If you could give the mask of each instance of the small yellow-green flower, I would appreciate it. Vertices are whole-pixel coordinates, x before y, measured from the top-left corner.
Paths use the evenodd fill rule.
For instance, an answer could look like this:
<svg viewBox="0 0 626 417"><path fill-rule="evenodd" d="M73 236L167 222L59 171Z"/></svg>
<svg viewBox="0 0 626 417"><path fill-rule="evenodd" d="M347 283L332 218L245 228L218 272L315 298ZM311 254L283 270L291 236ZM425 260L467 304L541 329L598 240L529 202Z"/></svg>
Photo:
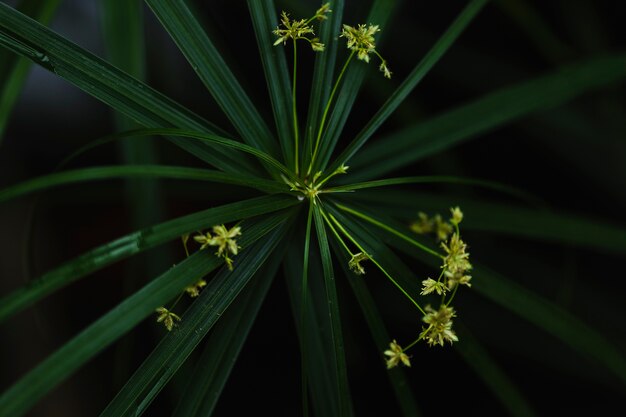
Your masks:
<svg viewBox="0 0 626 417"><path fill-rule="evenodd" d="M434 231L436 235L437 240L440 241L446 240L450 234L453 230L453 226L444 221L441 215L437 214L433 219L434 225Z"/></svg>
<svg viewBox="0 0 626 417"><path fill-rule="evenodd" d="M446 279L446 286L448 290L452 290L458 285L466 285L467 287L471 287L471 276L464 273L465 271L461 272L457 271L455 274L447 270L443 272Z"/></svg>
<svg viewBox="0 0 626 417"><path fill-rule="evenodd" d="M384 76L389 79L391 78L392 73L387 66L387 62L384 60L382 60L380 66L379 64L379 69L382 73L383 71Z"/></svg>
<svg viewBox="0 0 626 417"><path fill-rule="evenodd" d="M180 322L181 318L179 316L164 307L160 307L155 310L159 315L156 322L162 322L168 331L171 331L175 324L175 320Z"/></svg>
<svg viewBox="0 0 626 417"><path fill-rule="evenodd" d="M387 369L390 369L396 366L401 362L406 366L409 367L411 366L409 358L403 351L399 344L398 345L395 339L389 344L390 348L383 353L389 357L386 361Z"/></svg>
<svg viewBox="0 0 626 417"><path fill-rule="evenodd" d="M348 25L344 24L340 37L345 37L347 41L347 48L357 53L358 59L362 60L369 64L369 54L375 51L375 43L374 34L380 31L379 25L371 25L359 24L356 28Z"/></svg>
<svg viewBox="0 0 626 417"><path fill-rule="evenodd" d="M414 222L410 225L410 229L414 232L418 234L424 234L431 233L434 229L434 222L427 214L423 212L418 212L418 220Z"/></svg>
<svg viewBox="0 0 626 417"><path fill-rule="evenodd" d="M432 279L433 278L429 278L422 281L422 288L421 295L426 295L435 292L440 295L445 294L447 290L446 286L443 282L439 282Z"/></svg>
<svg viewBox="0 0 626 417"><path fill-rule="evenodd" d="M212 236L208 231L206 234L202 234L194 236L194 241L201 244L201 246L199 250L203 250L209 246L211 245ZM184 243L186 243L185 240Z"/></svg>
<svg viewBox="0 0 626 417"><path fill-rule="evenodd" d="M447 243L443 242L442 241L441 246L447 254L444 259L444 269L454 275L457 274L461 274L471 269L472 265L469 261L469 254L467 251L467 247L466 243L462 241L458 233L454 233Z"/></svg>
<svg viewBox="0 0 626 417"><path fill-rule="evenodd" d="M280 37L275 41L274 46L275 46L281 43L285 44L287 40L291 39L295 40L300 39L307 39L308 41L307 35L314 35L314 30L305 19L297 20L291 20L286 12L281 12L281 23L284 29L281 29L279 25L272 33Z"/></svg>
<svg viewBox="0 0 626 417"><path fill-rule="evenodd" d="M456 316L454 309L443 304L442 304L438 311L429 306L425 306L426 314L422 319L429 327L424 328L420 336L425 339L430 346L438 345L443 346L446 341L452 343L458 341L458 338L452 328L452 318Z"/></svg>
<svg viewBox="0 0 626 417"><path fill-rule="evenodd" d="M185 288L185 292L187 292L190 297L194 298L198 296L202 288L206 286L207 284L205 280L203 278L196 282L196 283Z"/></svg>
<svg viewBox="0 0 626 417"><path fill-rule="evenodd" d="M452 217L451 216L450 223L451 223L456 226L463 220L463 213L459 207L458 206L450 209Z"/></svg>
<svg viewBox="0 0 626 417"><path fill-rule="evenodd" d="M314 18L318 20L326 20L327 18L326 14L328 14L332 12L330 8L330 4L329 2L324 4L317 10L315 15Z"/></svg>
<svg viewBox="0 0 626 417"><path fill-rule="evenodd" d="M361 263L363 261L370 259L370 258L367 254L360 252L352 256L351 260L349 262L349 267L355 274L359 275L363 275L365 274L365 270Z"/></svg>
<svg viewBox="0 0 626 417"><path fill-rule="evenodd" d="M241 228L238 226L228 229L223 225L213 226L213 232L214 234L209 243L212 246L218 246L217 256L221 256L225 253L229 253L235 255L237 255L239 247L235 239L236 237L241 235Z"/></svg>

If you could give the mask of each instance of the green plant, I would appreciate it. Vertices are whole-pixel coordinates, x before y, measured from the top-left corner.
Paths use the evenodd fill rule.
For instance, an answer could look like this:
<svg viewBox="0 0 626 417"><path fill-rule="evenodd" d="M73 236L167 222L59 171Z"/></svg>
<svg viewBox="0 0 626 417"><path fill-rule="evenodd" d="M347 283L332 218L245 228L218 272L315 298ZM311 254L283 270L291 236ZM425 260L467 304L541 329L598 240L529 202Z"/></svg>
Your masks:
<svg viewBox="0 0 626 417"><path fill-rule="evenodd" d="M390 336L368 286L379 270L417 309L409 334L436 344L458 339L450 327L454 312L448 305L460 284L469 284L467 257L458 226L463 214L453 208L451 223L418 212L441 213L460 202L405 188L400 191L385 190L391 186L440 183L462 184L510 195L526 202L533 199L509 186L461 177L413 176L374 180L426 156L447 149L473 136L626 76L626 56L620 54L589 60L497 92L375 142L368 142L440 59L484 6L487 0L471 0L456 19L350 142L344 143L341 135L369 67L353 57L366 61L371 52L379 56L382 74L391 77L387 63L369 41L380 26L383 34L396 3L374 0L366 23L374 26L342 27L344 2L339 0L318 10L313 17L322 20L315 38L308 28L313 18L296 26L286 15L278 29L278 10L271 0L248 2L270 96L276 133L269 128L184 1L145 0L237 131L232 136L112 65L96 57L4 4L0 5L0 45L56 73L119 112L120 133L104 140L126 141L145 155L150 145L130 137L164 137L216 169L158 165L149 160L128 158L128 165L96 167L50 174L0 190L0 202L61 184L119 177L204 181L253 188L247 198L150 226L98 247L44 274L33 283L6 294L0 302L0 320L5 320L57 290L99 269L180 237L189 256L156 277L60 347L0 396L1 415L20 415L72 373L145 319L164 321L169 331L101 414L114 416L142 414L201 344L205 346L174 415L203 415L212 411L276 275L283 268L300 343L303 410L325 416L353 414L341 311L335 269L341 267L373 335L381 367L408 362L400 336ZM603 335L547 299L486 268L473 260L474 291L559 338L572 348L595 359L626 382L624 356ZM470 200L462 204L469 226L550 241L583 244L624 255L623 229L521 205L511 207ZM532 414L532 407L469 330L462 330L457 350L487 383L512 414ZM316 55L307 115L297 112L298 60L297 38L309 41ZM405 370L395 368L388 373L399 406L405 415L417 415L417 402L429 400L411 391ZM6 54L0 74L15 74L6 78L3 114L7 114L27 67ZM134 44L124 54L112 55L114 62L139 77L142 71ZM117 18L139 16L138 6L105 1L115 26ZM426 309L419 292L445 295L439 310ZM441 272L437 281L411 271L417 263ZM414 233L450 228L441 235L444 252L435 241ZM187 290L199 294L184 312L175 307ZM291 72L281 44L293 38ZM38 6L41 13L59 2L24 2L26 9ZM353 48L346 51L337 38L342 34ZM150 183L134 182L135 190L146 190ZM219 247L215 257L210 247Z"/></svg>

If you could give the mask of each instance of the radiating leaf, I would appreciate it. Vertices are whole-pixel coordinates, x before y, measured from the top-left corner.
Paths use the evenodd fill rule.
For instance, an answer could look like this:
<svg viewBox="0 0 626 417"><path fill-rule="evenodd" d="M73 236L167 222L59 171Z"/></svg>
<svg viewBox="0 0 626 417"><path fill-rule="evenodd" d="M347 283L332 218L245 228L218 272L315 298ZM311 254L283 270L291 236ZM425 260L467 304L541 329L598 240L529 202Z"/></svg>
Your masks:
<svg viewBox="0 0 626 417"><path fill-rule="evenodd" d="M459 325L454 323L461 342L454 344L456 350L465 361L465 362L483 381L500 401L503 407L506 408L511 416L520 417L532 417L537 415L531 406L515 384L474 336L464 326L459 329Z"/></svg>
<svg viewBox="0 0 626 417"><path fill-rule="evenodd" d="M352 160L350 165L355 170L350 174L353 182L371 179L457 145L482 133L518 119L528 114L560 105L586 92L608 85L626 77L626 56L622 54L592 59L560 68L551 73L489 94L479 99L440 115L385 137L368 146Z"/></svg>
<svg viewBox="0 0 626 417"><path fill-rule="evenodd" d="M325 46L324 52L316 54L308 106L308 113L305 128L305 140L303 160L303 166L308 166L313 152L313 144L315 140L323 113L329 99L334 80L338 51L340 48L338 37L340 33L343 16L344 4L344 0L336 0L331 2L331 9L332 11L326 20L322 22L319 36L320 40Z"/></svg>
<svg viewBox="0 0 626 417"><path fill-rule="evenodd" d="M333 416L338 407L336 394L338 390L331 372L332 364L330 357L332 351L328 347L324 338L328 316L323 313L318 313L314 307L321 305L312 298L326 292L320 288L320 282L316 280L311 280L308 295L310 300L306 304L306 310L304 314L305 326L301 324L302 306L302 280L303 262L302 255L304 247L304 233L294 235L295 243L289 246L285 260L285 276L296 328L301 342L306 344L305 352L300 351L300 354L306 353L307 386L316 415ZM311 262L312 276L321 276L321 271L317 262ZM317 298L318 302L323 302L323 298ZM317 250L313 248L312 252L316 254Z"/></svg>
<svg viewBox="0 0 626 417"><path fill-rule="evenodd" d="M250 187L273 193L289 191L287 186L276 182L245 175L224 173L220 171L172 166L156 165L127 165L125 166L111 166L95 167L61 172L40 177L17 184L4 189L0 190L0 202L12 199L30 193L48 189L57 186L96 180L105 180L119 178L134 178L138 177L206 181Z"/></svg>
<svg viewBox="0 0 626 417"><path fill-rule="evenodd" d="M32 64L29 60L17 56L6 50L0 50L0 144L1 144L11 112L23 87ZM18 3L17 9L27 15L32 17L43 24L47 24L51 20L55 13L61 0L23 0Z"/></svg>
<svg viewBox="0 0 626 417"><path fill-rule="evenodd" d="M429 193L385 190L386 191L363 191L351 195L352 201L359 200L370 208L377 207L383 208L386 213L406 219L416 219L419 211L447 215L451 206L459 205L465 213L463 227L468 230L490 232L580 246L620 254L626 254L626 229L623 225L612 224L600 219L590 218L557 210L516 207L510 204L492 203L449 195L434 195Z"/></svg>
<svg viewBox="0 0 626 417"><path fill-rule="evenodd" d="M332 262L328 240L322 216L319 205L314 206L314 217L321 258L326 292L327 306L331 327L330 331L331 335L331 342L334 349L333 354L331 358L333 367L332 371L338 388L337 394L339 407L336 413L339 416L348 416L353 414L351 400L347 371L339 305Z"/></svg>
<svg viewBox="0 0 626 417"><path fill-rule="evenodd" d="M337 158L336 162L332 164L328 171L332 172L342 164L347 163L350 159L389 117L452 45L485 4L488 0L471 0L443 35L432 47L429 51L387 101L378 111L357 136Z"/></svg>
<svg viewBox="0 0 626 417"><path fill-rule="evenodd" d="M292 101L290 79L287 67L284 49L273 45L272 32L278 25L276 15L277 11L273 0L258 1L254 0L248 0L248 6L252 20L270 97L283 156L286 166L294 167L294 155L293 136L291 122L292 118L291 113Z"/></svg>
<svg viewBox="0 0 626 417"><path fill-rule="evenodd" d="M366 73L371 67L362 62L353 62L348 69L338 93L336 99L332 112L329 117L325 133L322 141L320 147L318 162L313 172L317 172L317 167L323 170L330 158L353 106ZM398 0L374 0L368 16L366 22L370 24L379 25L383 34L387 27L386 24L398 4ZM361 22L347 22L354 26L356 24ZM339 54L339 62L343 62L343 58ZM345 54L346 59L349 54Z"/></svg>
<svg viewBox="0 0 626 417"><path fill-rule="evenodd" d="M364 280L349 270L347 261L340 263L345 276L351 287L360 307L371 333L378 351L382 353L387 349L391 339L378 309ZM391 385L404 417L416 417L420 415L413 393L404 370L400 368L396 368L387 373ZM331 239L335 253L342 253L349 259L348 254L340 250L340 245ZM381 356L380 367L384 363Z"/></svg>
<svg viewBox="0 0 626 417"><path fill-rule="evenodd" d="M6 295L0 299L0 322L60 288L76 280L113 263L189 233L216 225L275 211L297 204L298 200L294 197L280 196L269 196L250 199L213 208L182 217L127 235L98 247L46 273L26 286L18 289Z"/></svg>
<svg viewBox="0 0 626 417"><path fill-rule="evenodd" d="M240 296L236 298L217 323L208 338L202 355L194 365L195 370L174 413L174 417L198 417L211 415L226 383L260 309L270 285L273 281L283 257L287 241L285 239L272 254L266 265L256 274L256 278L245 287Z"/></svg>
<svg viewBox="0 0 626 417"><path fill-rule="evenodd" d="M175 127L217 134L224 134L220 129L158 92L62 37L3 3L0 3L0 45L33 61L48 70L55 73L116 110L146 127ZM172 141L200 158L227 172L239 172L256 173L258 169L241 155L191 140L177 138Z"/></svg>
<svg viewBox="0 0 626 417"><path fill-rule="evenodd" d="M150 7L191 65L245 142L276 157L278 153L277 144L267 126L213 44L204 31L183 0L146 0L146 4Z"/></svg>
<svg viewBox="0 0 626 417"><path fill-rule="evenodd" d="M222 259L203 252L198 252L163 274L97 320L47 358L13 385L0 396L0 408L4 415L19 416L28 411L40 398L70 375L77 369L148 316L154 313L155 308L171 300L187 286L192 284L222 264ZM269 234L276 236L275 229L286 222L284 214L277 214L262 222L246 224L244 233L238 242L244 248ZM212 280L202 294L203 298L208 299L213 294L220 294L225 288L222 274ZM186 314L179 329L170 334L178 335L192 326L191 314ZM227 308L226 297L215 304L215 308ZM243 253L236 259L243 264L243 259L250 258ZM222 311L210 309L213 313ZM263 247L268 246L261 240ZM194 307L202 304L195 302ZM248 254L255 252L248 250Z"/></svg>
<svg viewBox="0 0 626 417"><path fill-rule="evenodd" d="M237 255L233 272L225 268L211 280L210 288L205 288L184 315L177 329L167 334L101 414L101 417L112 416L116 417L141 415L147 408L161 390L243 289L271 254L285 234L285 223L287 219L283 214L281 226L264 235L262 240Z"/></svg>

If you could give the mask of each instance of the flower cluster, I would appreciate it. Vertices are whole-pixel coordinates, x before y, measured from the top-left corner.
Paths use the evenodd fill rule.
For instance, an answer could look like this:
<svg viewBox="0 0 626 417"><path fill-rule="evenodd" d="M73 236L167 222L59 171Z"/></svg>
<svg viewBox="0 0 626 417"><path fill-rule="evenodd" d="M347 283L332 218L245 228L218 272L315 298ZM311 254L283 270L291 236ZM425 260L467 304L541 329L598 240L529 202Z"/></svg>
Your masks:
<svg viewBox="0 0 626 417"><path fill-rule="evenodd" d="M340 36L346 38L347 43L346 47L356 53L359 60L369 63L371 53L373 53L378 56L381 62L378 69L383 73L386 78L391 78L392 72L388 69L386 61L377 51L374 36L380 29L378 25L371 25L359 24L355 27L344 24Z"/></svg>
<svg viewBox="0 0 626 417"><path fill-rule="evenodd" d="M385 355L390 357L386 360L387 368L388 370L396 366L401 362L406 366L409 367L411 366L410 361L408 356L397 342L394 340L389 344L390 348L384 352L384 356Z"/></svg>
<svg viewBox="0 0 626 417"><path fill-rule="evenodd" d="M308 19L292 20L284 10L281 14L281 21L282 29L280 25L272 32L279 38L275 41L274 46L278 45L281 43L286 44L287 40L291 39L295 42L297 40L305 40L309 42L313 50L317 52L323 52L325 47L316 36L311 22L314 20L323 20L327 19L327 14L331 12L330 7L330 3L326 3L317 10L314 16Z"/></svg>
<svg viewBox="0 0 626 417"><path fill-rule="evenodd" d="M386 361L388 369L402 363L410 367L405 352L422 339L430 346L444 346L446 342L450 343L457 342L458 338L452 327L453 323L452 319L456 316L456 312L450 304L459 286L464 285L470 287L471 276L467 274L472 268L467 249L467 245L461 238L459 226L463 219L463 214L459 207L450 208L451 217L447 223L439 214L431 218L424 213L418 213L418 220L409 227L418 234L434 234L443 252L440 256L443 262L438 280L430 278L423 280L420 295L436 295L441 296L440 308L436 310L429 305L421 310L424 314L421 320L424 324L418 338L406 348L401 349L394 339L389 349L383 353L389 357Z"/></svg>
<svg viewBox="0 0 626 417"><path fill-rule="evenodd" d="M180 317L171 311L164 307L160 307L155 310L159 315L156 322L162 322L168 331L171 331L176 324L175 321L180 321L181 319Z"/></svg>
<svg viewBox="0 0 626 417"><path fill-rule="evenodd" d="M421 320L429 326L423 328L420 338L425 339L430 346L438 345L443 346L445 341L452 343L458 341L458 339L455 333L452 329L452 318L456 316L454 309L444 304L442 304L438 310L434 310L431 306L426 306L425 310L427 314Z"/></svg>
<svg viewBox="0 0 626 417"><path fill-rule="evenodd" d="M358 275L365 275L365 268L360 263L371 258L368 255L362 252L358 253L353 255L348 264L351 271Z"/></svg>
<svg viewBox="0 0 626 417"><path fill-rule="evenodd" d="M233 262L229 255L237 255L239 247L235 239L236 237L241 235L241 228L238 226L228 229L223 225L213 226L213 234L208 232L194 236L194 240L201 245L200 250L204 250L209 246L217 246L218 250L215 254L219 257L223 257L229 269L233 270Z"/></svg>
<svg viewBox="0 0 626 417"><path fill-rule="evenodd" d="M200 244L199 250L203 250L211 246L217 247L216 256L224 258L229 269L233 270L233 262L229 255L237 255L239 248L235 238L241 235L241 228L238 226L229 229L222 225L217 225L212 228L213 234L209 233L201 233L193 237L194 241ZM169 309L162 306L157 308L156 311L159 315L156 322L162 322L169 332L181 318L172 311L175 306L185 293L192 298L198 297L202 289L208 283L202 278L191 285L184 288L184 292L180 294L178 298ZM188 243L190 238L190 234L185 234L181 238L186 255L189 257L189 252Z"/></svg>
<svg viewBox="0 0 626 417"><path fill-rule="evenodd" d="M418 220L409 225L412 231L418 234L434 234L438 241L446 240L453 231L454 230L453 225L443 220L442 216L438 214L431 218L426 213L420 212L418 214Z"/></svg>

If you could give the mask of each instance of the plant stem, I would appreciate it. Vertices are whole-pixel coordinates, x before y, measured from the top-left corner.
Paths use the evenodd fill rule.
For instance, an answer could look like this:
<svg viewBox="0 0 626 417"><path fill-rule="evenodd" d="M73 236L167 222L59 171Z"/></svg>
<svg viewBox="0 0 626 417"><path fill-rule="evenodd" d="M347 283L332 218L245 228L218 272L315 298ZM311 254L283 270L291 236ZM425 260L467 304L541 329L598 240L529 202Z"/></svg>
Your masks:
<svg viewBox="0 0 626 417"><path fill-rule="evenodd" d="M422 340L425 333L426 332L422 332L418 338L411 343L406 347L401 350L404 352L405 352L411 348L421 340Z"/></svg>
<svg viewBox="0 0 626 417"><path fill-rule="evenodd" d="M387 225L367 215L356 210L343 205L338 203L334 203L338 208L342 210L350 213L379 227L395 235L417 247L422 250L434 256L441 258L443 258L443 256L437 252L418 242L402 233Z"/></svg>
<svg viewBox="0 0 626 417"><path fill-rule="evenodd" d="M297 66L297 46L295 38L293 41L293 63L292 86L292 111L294 131L295 163L295 172L297 176L299 172L299 131L297 114L296 95L296 88Z"/></svg>
<svg viewBox="0 0 626 417"><path fill-rule="evenodd" d="M329 98L325 107L319 127L313 154L311 160L307 173L307 175L310 175L314 165L315 159L316 159L322 134L327 116L332 102L337 89L346 70L353 57L355 52L353 50L350 55L346 61L334 85Z"/></svg>
<svg viewBox="0 0 626 417"><path fill-rule="evenodd" d="M320 208L320 212L325 221L337 239L350 256L353 257L354 255L343 239L341 237L332 223L328 218L324 210Z"/></svg>
<svg viewBox="0 0 626 417"><path fill-rule="evenodd" d="M410 296L404 288L372 257L368 257L387 277L413 304L417 307L422 314L426 314L422 307L417 302L414 298ZM329 213L329 215L332 220L343 234L358 247L360 251L366 254L368 253L345 229L332 214Z"/></svg>

